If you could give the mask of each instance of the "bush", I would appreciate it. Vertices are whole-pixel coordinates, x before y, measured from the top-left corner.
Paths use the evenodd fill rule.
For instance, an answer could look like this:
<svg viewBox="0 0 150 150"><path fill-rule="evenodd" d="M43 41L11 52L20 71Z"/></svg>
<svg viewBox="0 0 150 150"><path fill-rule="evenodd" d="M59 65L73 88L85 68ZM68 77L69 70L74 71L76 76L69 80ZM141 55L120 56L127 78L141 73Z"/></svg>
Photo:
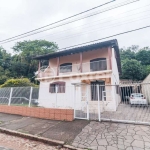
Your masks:
<svg viewBox="0 0 150 150"><path fill-rule="evenodd" d="M31 86L35 87L38 86L30 82L30 80L26 78L22 78L20 79L8 79L5 83L0 86L3 87L20 87Z"/></svg>

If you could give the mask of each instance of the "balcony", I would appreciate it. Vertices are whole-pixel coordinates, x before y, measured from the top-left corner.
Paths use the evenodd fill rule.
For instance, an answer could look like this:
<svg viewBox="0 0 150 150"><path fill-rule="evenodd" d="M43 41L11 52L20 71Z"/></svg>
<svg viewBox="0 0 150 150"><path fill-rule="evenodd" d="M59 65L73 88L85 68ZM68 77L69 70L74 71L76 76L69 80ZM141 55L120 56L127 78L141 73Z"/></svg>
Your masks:
<svg viewBox="0 0 150 150"><path fill-rule="evenodd" d="M42 66L38 75L38 78L46 77L59 76L75 74L79 74L83 73L94 72L98 71L111 70L110 68L109 61L108 59L104 59L106 60L102 60L96 61L88 62L80 64L71 64L73 63L63 64L58 67L58 68L56 67Z"/></svg>

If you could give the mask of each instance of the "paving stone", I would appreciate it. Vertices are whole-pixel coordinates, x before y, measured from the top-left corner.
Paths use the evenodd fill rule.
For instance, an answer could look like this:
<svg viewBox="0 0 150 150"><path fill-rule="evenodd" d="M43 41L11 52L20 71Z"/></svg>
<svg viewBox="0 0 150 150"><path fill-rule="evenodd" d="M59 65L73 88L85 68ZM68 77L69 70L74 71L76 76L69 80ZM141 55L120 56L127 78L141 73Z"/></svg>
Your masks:
<svg viewBox="0 0 150 150"><path fill-rule="evenodd" d="M107 147L108 143L106 140L107 139L101 139L97 141L100 147L102 145L106 145Z"/></svg>
<svg viewBox="0 0 150 150"><path fill-rule="evenodd" d="M135 139L131 145L134 147L143 148L144 148L144 142L142 141L136 140Z"/></svg>
<svg viewBox="0 0 150 150"><path fill-rule="evenodd" d="M123 136L127 139L125 140L133 140L133 137L131 136Z"/></svg>
<svg viewBox="0 0 150 150"><path fill-rule="evenodd" d="M133 147L133 150L145 150L143 148Z"/></svg>
<svg viewBox="0 0 150 150"><path fill-rule="evenodd" d="M98 146L98 150L105 150L107 149L103 146Z"/></svg>
<svg viewBox="0 0 150 150"><path fill-rule="evenodd" d="M113 144L112 146L118 148L117 144Z"/></svg>
<svg viewBox="0 0 150 150"><path fill-rule="evenodd" d="M135 135L132 137L136 140L143 140L142 136L140 135Z"/></svg>
<svg viewBox="0 0 150 150"><path fill-rule="evenodd" d="M144 141L146 142L150 142L150 139L148 137L144 136L142 136Z"/></svg>
<svg viewBox="0 0 150 150"><path fill-rule="evenodd" d="M125 150L123 149L125 149L125 146L122 144L123 145L119 144L118 143L118 148L121 149Z"/></svg>
<svg viewBox="0 0 150 150"><path fill-rule="evenodd" d="M97 146L92 146L88 147L88 149L93 150L97 150Z"/></svg>
<svg viewBox="0 0 150 150"><path fill-rule="evenodd" d="M124 142L124 145L128 147L129 146L131 146L131 144L126 142Z"/></svg>
<svg viewBox="0 0 150 150"><path fill-rule="evenodd" d="M111 146L107 146L107 150L118 150L118 148Z"/></svg>
<svg viewBox="0 0 150 150"><path fill-rule="evenodd" d="M133 142L133 139L127 139L129 140L124 140L124 142L131 143Z"/></svg>
<svg viewBox="0 0 150 150"><path fill-rule="evenodd" d="M148 135L143 131L137 131L136 134L139 135Z"/></svg>
<svg viewBox="0 0 150 150"><path fill-rule="evenodd" d="M149 127L142 126L140 127L143 131L147 131L150 130L150 128Z"/></svg>
<svg viewBox="0 0 150 150"><path fill-rule="evenodd" d="M128 132L128 133L132 133L135 134L135 131L133 129L129 129Z"/></svg>
<svg viewBox="0 0 150 150"><path fill-rule="evenodd" d="M98 146L97 140L95 140L89 145L94 146Z"/></svg>
<svg viewBox="0 0 150 150"><path fill-rule="evenodd" d="M128 148L125 149L127 150L133 150L133 148L132 147L128 147Z"/></svg>
<svg viewBox="0 0 150 150"><path fill-rule="evenodd" d="M150 148L150 142L145 142L145 146L149 148Z"/></svg>
<svg viewBox="0 0 150 150"><path fill-rule="evenodd" d="M137 126L137 127L134 128L135 131L141 131L141 128Z"/></svg>

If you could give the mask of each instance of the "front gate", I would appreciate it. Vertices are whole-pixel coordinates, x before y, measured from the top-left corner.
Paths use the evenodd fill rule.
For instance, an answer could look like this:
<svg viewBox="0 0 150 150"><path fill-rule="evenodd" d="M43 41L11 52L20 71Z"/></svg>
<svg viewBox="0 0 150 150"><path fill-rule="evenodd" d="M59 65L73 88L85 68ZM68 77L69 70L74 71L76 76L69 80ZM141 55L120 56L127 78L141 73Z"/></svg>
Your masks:
<svg viewBox="0 0 150 150"><path fill-rule="evenodd" d="M84 85L75 85L74 88L74 118L79 119L84 119L88 120L89 119L89 115L88 100L88 86Z"/></svg>
<svg viewBox="0 0 150 150"><path fill-rule="evenodd" d="M102 113L101 114L101 119L104 121L108 121L119 122L128 123L145 124L149 124L150 126L150 83L122 83L118 85L111 85L111 87L115 86L113 93L115 93L114 97L116 108L116 110L114 111L105 111Z"/></svg>
<svg viewBox="0 0 150 150"><path fill-rule="evenodd" d="M100 121L100 103L100 99L102 102L102 94L104 92L100 90L105 88L104 87L102 88L98 85L91 85L93 86L86 84L81 84L79 85L75 85L74 94L74 118L79 119L94 120L98 120Z"/></svg>

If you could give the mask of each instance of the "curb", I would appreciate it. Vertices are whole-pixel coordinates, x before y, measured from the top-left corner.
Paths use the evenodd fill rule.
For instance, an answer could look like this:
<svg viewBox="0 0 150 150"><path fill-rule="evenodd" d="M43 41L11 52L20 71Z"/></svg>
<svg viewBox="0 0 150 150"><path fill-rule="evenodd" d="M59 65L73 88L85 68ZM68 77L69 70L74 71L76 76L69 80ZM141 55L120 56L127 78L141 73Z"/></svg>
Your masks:
<svg viewBox="0 0 150 150"><path fill-rule="evenodd" d="M1 133L5 133L11 135L13 135L19 137L25 138L36 141L42 142L46 144L48 144L52 146L57 146L59 145L65 148L67 148L71 150L81 150L83 149L76 148L70 145L65 145L65 142L64 141L54 140L48 138L40 137L30 134L23 133L16 131L11 130L4 128L0 127L0 131Z"/></svg>
<svg viewBox="0 0 150 150"><path fill-rule="evenodd" d="M101 121L104 122L108 122L121 123L128 124L141 125L150 126L150 123L148 122L142 122L136 121L138 122L127 120L119 120L111 119L107 119L101 118Z"/></svg>
<svg viewBox="0 0 150 150"><path fill-rule="evenodd" d="M70 145L65 145L62 147L67 148L71 150L84 150L86 149L76 148Z"/></svg>
<svg viewBox="0 0 150 150"><path fill-rule="evenodd" d="M66 143L63 141L54 140L42 137L40 137L33 135L19 132L15 131L14 131L0 127L0 132L2 133L6 133L7 134L16 136L29 139L32 140L42 142L48 144L50 144L52 146L56 146L61 145L62 146Z"/></svg>

